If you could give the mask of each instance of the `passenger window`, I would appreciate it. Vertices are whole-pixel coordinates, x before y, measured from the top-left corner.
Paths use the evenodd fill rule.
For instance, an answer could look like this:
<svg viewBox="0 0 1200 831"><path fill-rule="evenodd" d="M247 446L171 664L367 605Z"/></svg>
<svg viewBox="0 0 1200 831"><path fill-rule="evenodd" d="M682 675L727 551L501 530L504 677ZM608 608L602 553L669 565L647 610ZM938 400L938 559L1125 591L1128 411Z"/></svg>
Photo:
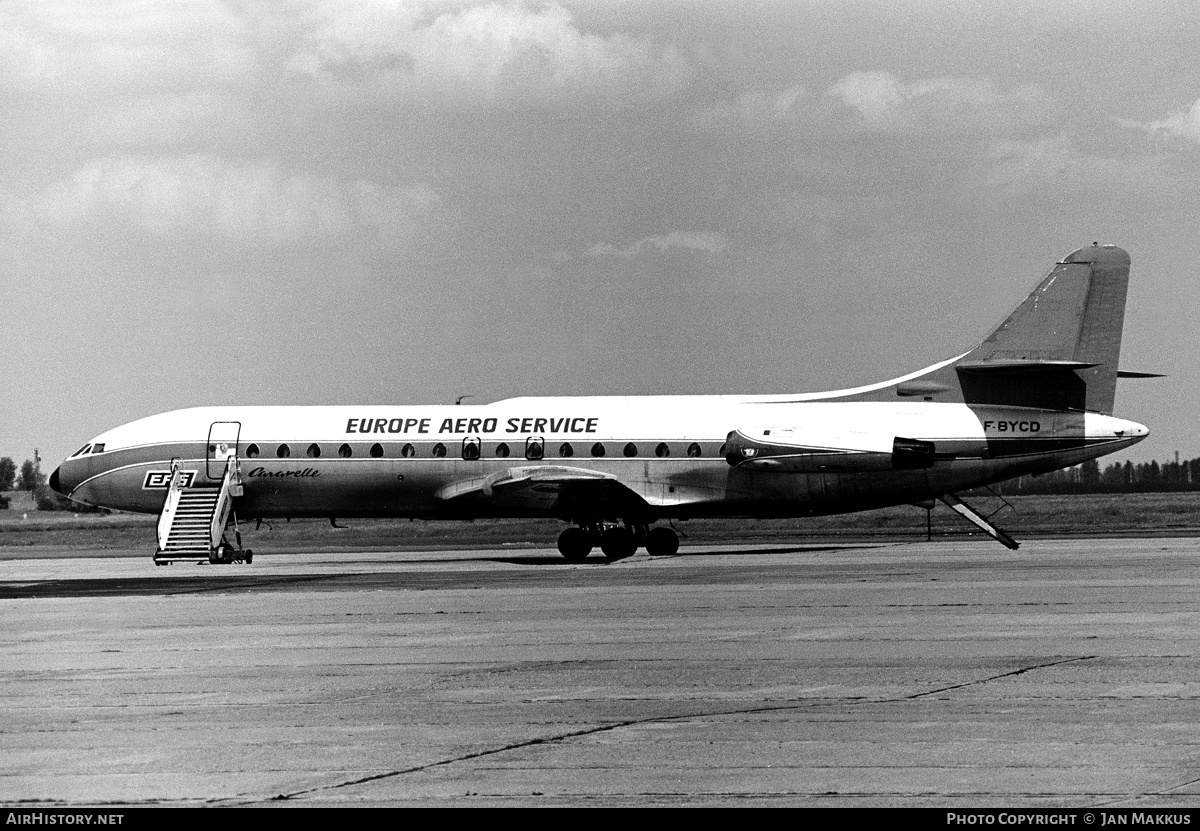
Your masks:
<svg viewBox="0 0 1200 831"><path fill-rule="evenodd" d="M382 445L378 443L374 443L371 447L369 451L371 457L376 458L381 458L384 454Z"/></svg>
<svg viewBox="0 0 1200 831"><path fill-rule="evenodd" d="M702 454L701 448L699 444L694 442L689 445L687 452L689 457L700 457Z"/></svg>
<svg viewBox="0 0 1200 831"><path fill-rule="evenodd" d="M416 452L414 447L411 443L407 443L401 448L401 453L402 457L406 458L410 458L414 456Z"/></svg>
<svg viewBox="0 0 1200 831"><path fill-rule="evenodd" d="M591 455L594 457L603 457L605 454L605 448L603 443L597 442L592 446L591 451Z"/></svg>
<svg viewBox="0 0 1200 831"><path fill-rule="evenodd" d="M432 455L437 458L442 458L446 456L446 449L445 445L439 442L433 448Z"/></svg>
<svg viewBox="0 0 1200 831"><path fill-rule="evenodd" d="M508 445L502 442L496 446L495 452L495 456L499 458L507 458L510 454L510 450Z"/></svg>
<svg viewBox="0 0 1200 831"><path fill-rule="evenodd" d="M290 456L290 447L286 444L280 444L277 449L277 457L282 458L286 458Z"/></svg>
<svg viewBox="0 0 1200 831"><path fill-rule="evenodd" d="M306 452L308 457L315 458L319 458L321 455L321 450L318 444L312 442L308 447Z"/></svg>
<svg viewBox="0 0 1200 831"><path fill-rule="evenodd" d="M669 446L664 442L657 444L655 451L656 457L662 458L669 457L670 453Z"/></svg>
<svg viewBox="0 0 1200 831"><path fill-rule="evenodd" d="M544 440L539 437L537 438L530 438L526 440L525 455L526 459L531 460L541 460L544 456Z"/></svg>
<svg viewBox="0 0 1200 831"><path fill-rule="evenodd" d="M350 458L352 455L352 449L348 443L344 443L338 448L338 453L339 457L344 458Z"/></svg>
<svg viewBox="0 0 1200 831"><path fill-rule="evenodd" d="M630 442L624 446L623 451L624 456L629 457L634 457L638 455L638 449L635 443Z"/></svg>
<svg viewBox="0 0 1200 831"><path fill-rule="evenodd" d="M463 459L472 461L480 459L480 440L477 438L466 438L463 440L461 454Z"/></svg>
<svg viewBox="0 0 1200 831"><path fill-rule="evenodd" d="M559 449L559 453L560 457L572 457L574 453L572 445L569 443L563 443Z"/></svg>
<svg viewBox="0 0 1200 831"><path fill-rule="evenodd" d="M260 455L260 449L257 444L253 443L247 446L246 453L247 458L258 458Z"/></svg>

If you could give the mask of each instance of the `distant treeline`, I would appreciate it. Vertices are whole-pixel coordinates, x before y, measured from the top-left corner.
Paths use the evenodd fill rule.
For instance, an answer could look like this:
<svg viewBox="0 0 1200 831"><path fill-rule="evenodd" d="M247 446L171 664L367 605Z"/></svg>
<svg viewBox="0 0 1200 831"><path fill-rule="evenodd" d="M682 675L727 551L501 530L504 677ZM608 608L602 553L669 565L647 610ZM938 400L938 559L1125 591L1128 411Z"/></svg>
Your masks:
<svg viewBox="0 0 1200 831"><path fill-rule="evenodd" d="M994 489L1003 494L1091 493L1121 493L1183 491L1200 490L1200 457L1191 460L1160 463L1156 461L1135 464L1131 462L1113 463L1101 469L1099 461L1093 460L1074 467L1034 476L1025 476L1004 482Z"/></svg>

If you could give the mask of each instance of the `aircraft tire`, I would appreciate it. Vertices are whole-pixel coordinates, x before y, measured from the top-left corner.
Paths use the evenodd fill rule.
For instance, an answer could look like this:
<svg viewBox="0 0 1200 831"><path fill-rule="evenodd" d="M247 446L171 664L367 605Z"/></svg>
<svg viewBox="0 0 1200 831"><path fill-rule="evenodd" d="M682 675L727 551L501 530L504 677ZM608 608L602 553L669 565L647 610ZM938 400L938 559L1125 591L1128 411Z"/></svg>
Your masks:
<svg viewBox="0 0 1200 831"><path fill-rule="evenodd" d="M601 548L605 556L610 562L630 557L636 552L636 542L632 533L626 528L620 527L610 529L604 532L601 538Z"/></svg>
<svg viewBox="0 0 1200 831"><path fill-rule="evenodd" d="M560 553L567 560L573 562L581 561L587 557L591 550L592 544L587 534L579 527L568 527L558 537L557 546Z"/></svg>
<svg viewBox="0 0 1200 831"><path fill-rule="evenodd" d="M657 527L650 530L646 539L645 545L647 553L653 556L671 556L677 553L679 546L679 540L677 535L672 529L665 527Z"/></svg>
<svg viewBox="0 0 1200 831"><path fill-rule="evenodd" d="M244 562L248 565L252 563L253 557L253 553L252 549L246 549L245 551Z"/></svg>

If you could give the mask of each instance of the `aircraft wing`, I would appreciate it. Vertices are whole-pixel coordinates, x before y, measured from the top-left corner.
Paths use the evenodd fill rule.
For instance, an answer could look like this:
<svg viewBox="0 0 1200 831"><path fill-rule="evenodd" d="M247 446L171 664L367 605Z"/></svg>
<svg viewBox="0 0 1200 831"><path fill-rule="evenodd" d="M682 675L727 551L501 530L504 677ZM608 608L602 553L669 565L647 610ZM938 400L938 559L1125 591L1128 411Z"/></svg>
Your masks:
<svg viewBox="0 0 1200 831"><path fill-rule="evenodd" d="M481 501L498 506L545 510L554 509L563 517L583 513L619 516L631 512L644 513L650 508L643 498L612 475L588 469L548 465L532 465L507 468L487 476L452 483L438 491L438 498L447 501Z"/></svg>

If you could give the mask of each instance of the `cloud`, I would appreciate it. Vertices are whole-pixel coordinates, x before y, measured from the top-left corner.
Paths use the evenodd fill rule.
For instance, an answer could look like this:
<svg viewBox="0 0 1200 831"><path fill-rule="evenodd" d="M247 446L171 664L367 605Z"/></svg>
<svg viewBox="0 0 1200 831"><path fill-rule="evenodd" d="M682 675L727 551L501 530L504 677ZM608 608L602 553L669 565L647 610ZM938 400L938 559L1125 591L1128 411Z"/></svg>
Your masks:
<svg viewBox="0 0 1200 831"><path fill-rule="evenodd" d="M990 79L969 77L944 77L918 80L907 84L891 73L882 71L853 72L838 80L827 91L826 95L856 112L863 126L869 129L890 132L1001 130L1006 133L1021 125L1042 122L1048 115L1049 101L1040 88L1032 85L1021 86L1005 92L999 91Z"/></svg>
<svg viewBox="0 0 1200 831"><path fill-rule="evenodd" d="M1187 111L1182 110L1174 112L1159 120L1150 122L1140 122L1122 119L1119 123L1125 126L1143 130L1155 134L1160 134L1200 142L1200 98Z"/></svg>
<svg viewBox="0 0 1200 831"><path fill-rule="evenodd" d="M987 183L990 187L1011 190L1021 190L1051 181L1070 169L1080 164L1081 155L1070 137L1064 133L1045 137L1027 142L1006 140L995 142L989 155L995 164L987 178Z"/></svg>
<svg viewBox="0 0 1200 831"><path fill-rule="evenodd" d="M729 242L725 235L718 233L696 232L672 232L667 234L647 237L639 240L624 248L619 248L608 243L602 243L591 246L585 253L589 258L616 258L630 260L648 251L654 251L668 253L674 251L694 252L700 254L718 254L723 252L729 247Z"/></svg>
<svg viewBox="0 0 1200 831"><path fill-rule="evenodd" d="M418 4L323 3L311 7L303 22L304 44L288 59L289 70L335 88L350 87L384 90L435 105L476 105L537 104L580 96L593 100L644 100L674 94L687 80L693 70L676 49L618 33L603 36L581 32L570 12L553 3L533 10L520 3L479 5L427 18Z"/></svg>
<svg viewBox="0 0 1200 831"><path fill-rule="evenodd" d="M407 238L415 224L438 204L438 195L427 186L387 187L361 180L348 183L304 173L286 173L270 162L234 162L207 154L160 157L107 157L90 162L63 179L28 197L6 197L4 214L12 225L17 215L44 227L98 233L134 231L161 240L208 238L247 247L271 247L314 244L365 235L386 246Z"/></svg>
<svg viewBox="0 0 1200 831"><path fill-rule="evenodd" d="M193 87L212 81L224 82L244 76L255 63L244 20L221 4L202 0L164 0L152 3L108 3L83 0L54 2L13 0L0 8L0 89L62 93L111 89L150 91L181 84Z"/></svg>
<svg viewBox="0 0 1200 831"><path fill-rule="evenodd" d="M737 102L736 110L742 119L751 122L775 122L791 120L797 116L799 103L806 98L807 90L801 85L794 85L777 92L750 91L740 96Z"/></svg>
<svg viewBox="0 0 1200 831"><path fill-rule="evenodd" d="M1158 199L1186 186L1164 169L1162 159L1150 155L1104 156L1081 151L1072 136L1066 132L1029 141L1002 140L994 143L990 151L991 167L985 178L986 187L1012 194L1022 194L1037 190L1067 189L1077 193L1089 191L1101 193L1108 199L1119 194L1126 198L1140 193Z"/></svg>

